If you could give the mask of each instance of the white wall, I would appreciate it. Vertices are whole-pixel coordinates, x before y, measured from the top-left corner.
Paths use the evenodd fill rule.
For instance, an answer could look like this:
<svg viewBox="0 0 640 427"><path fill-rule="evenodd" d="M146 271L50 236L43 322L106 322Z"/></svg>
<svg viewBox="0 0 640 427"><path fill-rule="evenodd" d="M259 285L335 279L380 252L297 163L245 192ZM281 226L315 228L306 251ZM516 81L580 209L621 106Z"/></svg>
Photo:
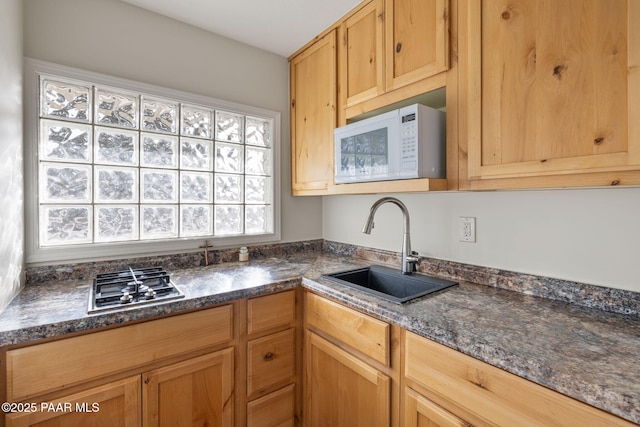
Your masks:
<svg viewBox="0 0 640 427"><path fill-rule="evenodd" d="M25 56L87 70L277 111L281 112L282 241L293 241L321 238L321 198L293 198L290 194L290 163L288 62L285 58L211 33L148 11L118 0L24 0L24 52Z"/></svg>
<svg viewBox="0 0 640 427"><path fill-rule="evenodd" d="M0 312L8 304L18 291L23 281L24 247L23 202L22 88L22 8L20 0L1 0L0 5L0 94L0 166Z"/></svg>
<svg viewBox="0 0 640 427"><path fill-rule="evenodd" d="M413 249L426 256L472 264L640 292L640 188L604 188L602 189L560 190L398 194L394 195L406 204L410 212ZM402 215L396 206L386 204L379 208L371 235L360 233L371 204L384 195L370 196L332 196L323 198L323 231L324 239L399 252L402 241ZM458 241L458 219L462 216L476 217L477 243L463 243Z"/></svg>

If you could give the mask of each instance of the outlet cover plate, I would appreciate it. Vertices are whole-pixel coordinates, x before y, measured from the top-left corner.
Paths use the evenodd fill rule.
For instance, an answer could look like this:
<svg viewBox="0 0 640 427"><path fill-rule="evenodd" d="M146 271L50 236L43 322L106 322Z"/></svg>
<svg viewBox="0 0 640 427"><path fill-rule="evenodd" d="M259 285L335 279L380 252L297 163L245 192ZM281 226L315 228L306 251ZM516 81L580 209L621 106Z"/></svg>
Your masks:
<svg viewBox="0 0 640 427"><path fill-rule="evenodd" d="M476 217L460 217L459 228L459 242L476 243Z"/></svg>

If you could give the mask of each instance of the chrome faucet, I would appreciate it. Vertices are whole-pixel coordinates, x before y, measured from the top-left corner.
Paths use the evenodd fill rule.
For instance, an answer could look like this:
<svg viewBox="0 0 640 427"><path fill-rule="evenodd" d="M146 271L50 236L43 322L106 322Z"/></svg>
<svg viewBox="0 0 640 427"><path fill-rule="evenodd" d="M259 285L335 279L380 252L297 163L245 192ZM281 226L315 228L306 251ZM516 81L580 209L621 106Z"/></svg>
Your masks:
<svg viewBox="0 0 640 427"><path fill-rule="evenodd" d="M410 222L409 213L405 205L398 199L391 197L384 197L375 202L372 206L368 217L362 232L370 235L372 229L374 228L374 221L373 221L375 213L380 206L385 203L393 203L401 209L404 219L403 245L402 252L402 260L401 273L409 275L416 271L416 265L420 260L418 256L418 253L411 250L410 233Z"/></svg>

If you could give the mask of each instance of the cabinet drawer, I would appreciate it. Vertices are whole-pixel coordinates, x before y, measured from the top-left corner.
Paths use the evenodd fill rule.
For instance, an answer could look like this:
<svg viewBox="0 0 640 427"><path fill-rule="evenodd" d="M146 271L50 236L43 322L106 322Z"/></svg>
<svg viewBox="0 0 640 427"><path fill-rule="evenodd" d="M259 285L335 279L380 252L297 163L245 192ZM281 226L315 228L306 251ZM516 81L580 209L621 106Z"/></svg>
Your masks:
<svg viewBox="0 0 640 427"><path fill-rule="evenodd" d="M248 363L247 378L247 395L252 396L270 387L294 378L295 374L295 328L291 328L287 330L249 341L247 348L247 359Z"/></svg>
<svg viewBox="0 0 640 427"><path fill-rule="evenodd" d="M295 387L293 384L248 403L247 410L248 425L252 427L293 427L295 424Z"/></svg>
<svg viewBox="0 0 640 427"><path fill-rule="evenodd" d="M405 411L404 426L409 427L433 426L446 427L468 427L471 425L432 402L411 389L407 387L404 394L404 403Z"/></svg>
<svg viewBox="0 0 640 427"><path fill-rule="evenodd" d="M530 426L630 426L633 425L617 417L473 358L409 332L406 335L406 353L405 373L406 377L417 382L433 395L445 400L453 407L465 412L465 417L470 416L492 425L505 426L525 425Z"/></svg>
<svg viewBox="0 0 640 427"><path fill-rule="evenodd" d="M50 392L115 373L142 367L158 360L184 354L228 341L232 338L232 305L225 306L137 324L13 350L7 352L7 398L11 401L19 401L32 396Z"/></svg>
<svg viewBox="0 0 640 427"><path fill-rule="evenodd" d="M389 324L308 292L307 297L306 316L307 324L326 333L381 363L388 366L390 361L390 350L389 345L390 329Z"/></svg>
<svg viewBox="0 0 640 427"><path fill-rule="evenodd" d="M295 321L295 291L290 291L249 299L247 304L248 322L248 333L253 334L276 327L290 324Z"/></svg>

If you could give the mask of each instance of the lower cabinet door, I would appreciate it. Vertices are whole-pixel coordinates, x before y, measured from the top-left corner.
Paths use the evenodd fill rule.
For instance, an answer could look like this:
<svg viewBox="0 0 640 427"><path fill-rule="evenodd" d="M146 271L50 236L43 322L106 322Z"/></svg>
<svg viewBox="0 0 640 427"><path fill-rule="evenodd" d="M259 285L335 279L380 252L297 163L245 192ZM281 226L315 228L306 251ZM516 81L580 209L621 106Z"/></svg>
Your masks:
<svg viewBox="0 0 640 427"><path fill-rule="evenodd" d="M23 427L30 426L47 427L70 426L96 427L101 426L113 426L134 427L140 425L140 391L141 387L140 376L132 377L110 383L47 402L30 403L35 406L22 406L30 411L7 414L6 419L6 427Z"/></svg>
<svg viewBox="0 0 640 427"><path fill-rule="evenodd" d="M229 348L150 371L143 375L143 426L169 425L174 426L233 426L233 380L234 376L233 349Z"/></svg>
<svg viewBox="0 0 640 427"><path fill-rule="evenodd" d="M383 373L328 341L309 331L306 360L307 364L306 405L306 425L312 427L351 427L356 426L381 427L390 425L390 378Z"/></svg>
<svg viewBox="0 0 640 427"><path fill-rule="evenodd" d="M405 390L404 401L405 410L404 417L404 425L407 427L468 427L471 425L411 389L407 387Z"/></svg>

